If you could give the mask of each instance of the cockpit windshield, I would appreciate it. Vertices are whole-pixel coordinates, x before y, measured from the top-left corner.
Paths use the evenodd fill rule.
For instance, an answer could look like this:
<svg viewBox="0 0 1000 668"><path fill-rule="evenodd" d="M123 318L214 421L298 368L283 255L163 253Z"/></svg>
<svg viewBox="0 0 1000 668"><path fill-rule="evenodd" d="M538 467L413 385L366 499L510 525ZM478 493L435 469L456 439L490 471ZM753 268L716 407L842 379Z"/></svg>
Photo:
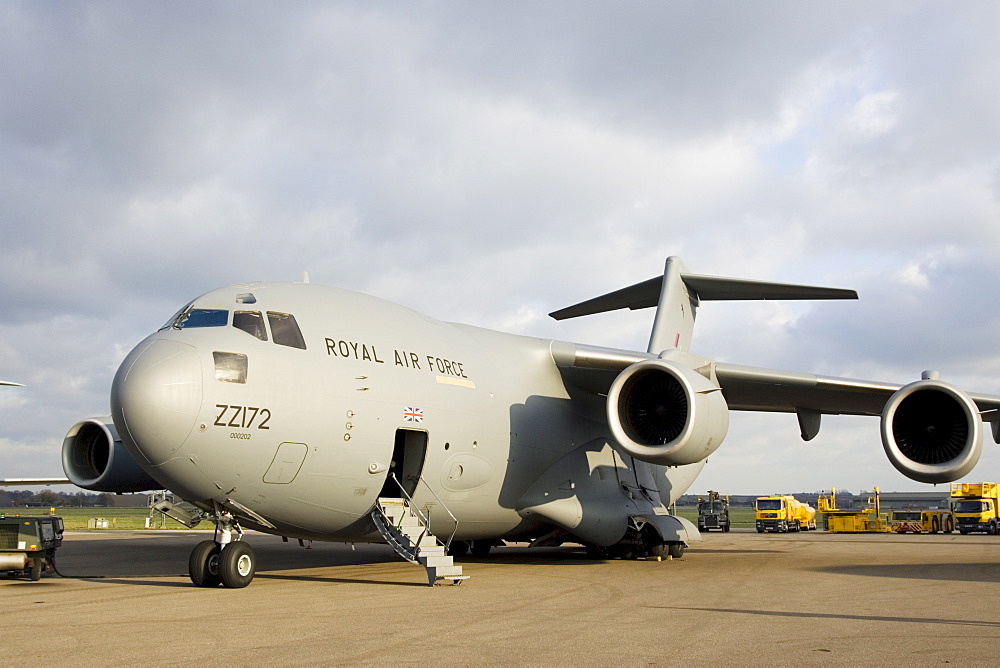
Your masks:
<svg viewBox="0 0 1000 668"><path fill-rule="evenodd" d="M268 339L263 317L260 311L235 311L233 319L233 326L252 335L262 341L267 341Z"/></svg>
<svg viewBox="0 0 1000 668"><path fill-rule="evenodd" d="M305 350L307 345L294 315L282 312L269 311L235 310L231 321L232 327L247 333L261 341L268 341L268 329L270 329L271 339L275 344ZM176 329L223 327L230 323L230 311L225 309L195 308L192 302L171 318L160 330L172 327ZM245 299L242 303L253 303Z"/></svg>
<svg viewBox="0 0 1000 668"><path fill-rule="evenodd" d="M274 342L280 345L306 350L306 343L297 324L295 317L291 314L268 311L267 316Z"/></svg>
<svg viewBox="0 0 1000 668"><path fill-rule="evenodd" d="M185 312L178 318L174 321L173 326L178 329L210 327L219 327L228 325L228 310L214 309L203 309L191 308Z"/></svg>

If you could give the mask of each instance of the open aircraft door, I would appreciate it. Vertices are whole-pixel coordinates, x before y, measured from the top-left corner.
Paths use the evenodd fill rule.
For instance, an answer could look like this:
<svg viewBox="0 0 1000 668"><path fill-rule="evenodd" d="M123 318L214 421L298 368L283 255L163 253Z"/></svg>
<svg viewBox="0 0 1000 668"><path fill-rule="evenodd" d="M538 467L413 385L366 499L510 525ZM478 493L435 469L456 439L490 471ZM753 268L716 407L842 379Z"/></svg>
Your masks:
<svg viewBox="0 0 1000 668"><path fill-rule="evenodd" d="M402 497L412 497L419 482L426 453L428 438L428 434L423 431L396 429L395 438L392 458L387 471L385 481L379 497L397 498Z"/></svg>

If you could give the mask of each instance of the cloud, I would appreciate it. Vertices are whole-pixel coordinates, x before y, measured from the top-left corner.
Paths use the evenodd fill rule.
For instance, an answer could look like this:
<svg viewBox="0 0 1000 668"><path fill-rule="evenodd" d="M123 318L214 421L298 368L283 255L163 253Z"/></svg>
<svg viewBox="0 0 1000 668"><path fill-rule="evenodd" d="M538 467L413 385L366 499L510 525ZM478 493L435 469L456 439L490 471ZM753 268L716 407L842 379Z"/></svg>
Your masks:
<svg viewBox="0 0 1000 668"><path fill-rule="evenodd" d="M30 386L0 389L23 403L0 403L5 444L56 443L75 419L105 412L110 377L128 350L190 299L220 285L253 280L314 280L377 294L437 317L536 336L645 349L653 311L612 313L556 324L547 312L655 276L668 255L681 255L693 272L859 288L859 302L707 304L700 311L694 347L699 353L735 362L903 381L932 366L980 391L997 391L996 257L1000 239L997 44L991 30L1000 15L994 4L864 3L705 6L701 3L644 4L627 9L602 3L518 3L486 7L443 1L418 6L299 2L277 9L264 4L106 6L87 2L48 4L13 2L0 6L0 248L0 376ZM705 472L710 475L729 449L759 463L775 445L770 421L742 421ZM882 454L832 417L823 423L828 447L866 458ZM750 482L736 472L710 478L719 490L753 491L771 475L760 468ZM49 469L49 459L19 454L21 465ZM841 485L868 485L848 463Z"/></svg>

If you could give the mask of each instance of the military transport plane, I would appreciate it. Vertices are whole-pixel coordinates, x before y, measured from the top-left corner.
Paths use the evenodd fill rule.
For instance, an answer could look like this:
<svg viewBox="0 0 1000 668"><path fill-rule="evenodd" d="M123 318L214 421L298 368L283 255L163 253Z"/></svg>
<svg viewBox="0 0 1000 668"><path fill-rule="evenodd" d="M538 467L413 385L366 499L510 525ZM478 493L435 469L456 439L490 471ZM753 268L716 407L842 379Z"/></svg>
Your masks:
<svg viewBox="0 0 1000 668"><path fill-rule="evenodd" d="M427 565L429 581L461 579L438 543L483 554L503 540L581 544L598 557L678 555L700 534L687 520L668 514L667 507L686 491L727 434L731 409L796 413L803 439L816 437L822 414L880 415L884 450L897 469L919 482L944 482L969 473L981 452L983 419L1000 426L1000 396L969 395L931 373L905 386L719 363L689 352L697 306L709 300L858 298L855 291L695 275L672 256L663 275L550 314L558 320L617 309L657 307L646 353L513 335L438 320L368 295L307 283L256 283L219 288L194 300L136 347L122 363L111 386L111 416L87 419L72 427L64 440L63 469L75 485L95 491L128 492L166 488L184 501L157 507L191 525L202 519L215 524L214 539L195 545L188 564L192 581L199 586L245 587L255 575L256 557L242 536L244 527L301 540L388 542L405 558Z"/></svg>

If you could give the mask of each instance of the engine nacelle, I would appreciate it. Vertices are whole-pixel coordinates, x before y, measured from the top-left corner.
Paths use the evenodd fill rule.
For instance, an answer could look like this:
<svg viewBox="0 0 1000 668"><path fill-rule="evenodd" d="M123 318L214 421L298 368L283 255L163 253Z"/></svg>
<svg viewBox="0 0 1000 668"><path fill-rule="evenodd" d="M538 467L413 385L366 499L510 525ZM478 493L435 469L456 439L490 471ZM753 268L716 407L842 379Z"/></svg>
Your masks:
<svg viewBox="0 0 1000 668"><path fill-rule="evenodd" d="M623 370L610 387L607 404L608 418L613 436L627 453L640 460L661 465L682 465L702 461L718 448L728 431L729 421L728 406L719 387L692 369L668 360L657 359L641 361Z"/></svg>
<svg viewBox="0 0 1000 668"><path fill-rule="evenodd" d="M102 492L130 493L164 488L144 471L143 471L123 445L112 422L110 417L86 419L73 426L64 439L62 454L63 468L70 481L81 488Z"/></svg>
<svg viewBox="0 0 1000 668"><path fill-rule="evenodd" d="M932 379L918 381L905 386L892 395L883 409L881 427L883 446L890 461L901 473L914 480L927 483L941 483L955 480L969 473L979 460L982 444L982 422L978 408L969 396L957 388L940 380Z"/></svg>

